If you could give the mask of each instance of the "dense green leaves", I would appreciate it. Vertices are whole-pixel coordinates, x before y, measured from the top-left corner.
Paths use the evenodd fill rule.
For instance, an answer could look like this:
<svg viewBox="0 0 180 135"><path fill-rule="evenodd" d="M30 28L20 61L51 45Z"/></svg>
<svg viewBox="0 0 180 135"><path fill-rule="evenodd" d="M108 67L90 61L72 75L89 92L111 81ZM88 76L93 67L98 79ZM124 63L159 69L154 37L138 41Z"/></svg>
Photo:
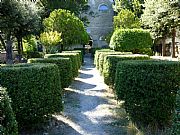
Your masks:
<svg viewBox="0 0 180 135"><path fill-rule="evenodd" d="M56 112L60 112L63 108L62 105L61 88L59 71L57 65L53 64L46 64L43 63L39 64L18 64L11 66L5 65L0 67L0 81L2 86L7 88L8 92L9 95L12 100L12 106L13 110L16 115L16 119L20 127L26 126L30 126L41 122L45 119L44 118Z"/></svg>
<svg viewBox="0 0 180 135"><path fill-rule="evenodd" d="M117 28L125 28L123 29L127 28L131 28L129 29L134 28L140 28L141 24L140 23L139 17L138 19L133 12L127 9L122 9L118 14L117 16L114 16L114 26L115 30Z"/></svg>
<svg viewBox="0 0 180 135"><path fill-rule="evenodd" d="M72 60L71 62L70 58L43 58L45 59L41 58L33 58L35 59L30 59L29 58L28 63L53 63L57 65L60 73L60 77L62 88L67 88L71 83L73 78L72 73Z"/></svg>
<svg viewBox="0 0 180 135"><path fill-rule="evenodd" d="M46 31L56 31L59 33L61 33L62 43L65 46L63 47L68 47L75 44L84 44L88 42L88 36L87 32L86 32L82 21L77 17L69 11L68 10L58 9L60 10L55 10L50 14L49 18L47 18L43 21L45 28Z"/></svg>
<svg viewBox="0 0 180 135"><path fill-rule="evenodd" d="M14 113L11 106L11 100L8 95L8 94L5 88L0 87L0 120L1 118L0 125L0 134L3 135L18 135L18 131L17 124Z"/></svg>
<svg viewBox="0 0 180 135"><path fill-rule="evenodd" d="M179 135L180 133L180 90L178 90L176 97L176 106L175 111L173 124L172 131L171 135Z"/></svg>
<svg viewBox="0 0 180 135"><path fill-rule="evenodd" d="M70 58L72 62L73 77L77 77L78 75L79 64L80 60L78 54L76 53L57 53L55 54L47 54L43 57L48 58L56 58L61 57Z"/></svg>
<svg viewBox="0 0 180 135"><path fill-rule="evenodd" d="M59 33L56 31L52 31L48 32L45 32L40 34L40 41L44 46L46 49L46 53L53 53L53 47L54 47L59 44L62 40L61 37L61 33Z"/></svg>
<svg viewBox="0 0 180 135"><path fill-rule="evenodd" d="M154 128L159 129L163 129L171 125L172 120L175 107L177 89L178 91L180 84L180 78L177 76L180 76L180 63L176 62L162 61L154 61L148 60L150 61L123 61L118 63L116 75L115 88L116 93L119 100L123 100L125 101L124 105L126 110L129 114L131 119L139 126Z"/></svg>
<svg viewBox="0 0 180 135"><path fill-rule="evenodd" d="M128 60L145 60L150 59L149 56L145 55L107 55L106 57L105 55L103 66L103 71L104 81L107 85L114 86L115 81L115 77L117 65L118 62Z"/></svg>
<svg viewBox="0 0 180 135"><path fill-rule="evenodd" d="M141 50L151 48L152 44L152 39L149 32L141 29L117 29L113 34L111 38L110 45L109 45L112 49L120 51L129 51L135 53L140 53L144 52Z"/></svg>

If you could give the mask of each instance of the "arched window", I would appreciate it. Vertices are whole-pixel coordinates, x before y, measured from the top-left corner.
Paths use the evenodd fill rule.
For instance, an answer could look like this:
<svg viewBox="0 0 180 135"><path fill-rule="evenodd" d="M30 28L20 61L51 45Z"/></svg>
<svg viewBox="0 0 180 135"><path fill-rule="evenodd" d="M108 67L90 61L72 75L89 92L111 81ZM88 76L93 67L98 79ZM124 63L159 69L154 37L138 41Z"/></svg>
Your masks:
<svg viewBox="0 0 180 135"><path fill-rule="evenodd" d="M109 10L108 6L104 4L101 4L98 8L99 11L105 11Z"/></svg>

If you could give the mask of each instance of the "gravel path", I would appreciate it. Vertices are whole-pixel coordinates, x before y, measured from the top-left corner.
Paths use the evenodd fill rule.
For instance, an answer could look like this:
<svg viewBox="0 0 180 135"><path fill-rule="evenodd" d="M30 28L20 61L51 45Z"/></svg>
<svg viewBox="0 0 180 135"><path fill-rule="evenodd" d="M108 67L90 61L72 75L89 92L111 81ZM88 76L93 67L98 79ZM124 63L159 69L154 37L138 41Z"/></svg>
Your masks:
<svg viewBox="0 0 180 135"><path fill-rule="evenodd" d="M102 78L97 70L93 65L93 61L90 55L86 55L84 60L84 64L79 72L80 72L79 76L75 79L70 87L65 89L64 96L64 110L62 114L58 114L54 115L52 120L48 123L50 123L46 128L31 135L135 135L130 133L127 127L129 123L127 116L124 110L120 106L120 102L118 105L112 93L107 91L108 87L104 83ZM28 135L26 133L21 135Z"/></svg>
<svg viewBox="0 0 180 135"><path fill-rule="evenodd" d="M62 134L66 135L127 135L127 127L128 122L127 117L124 111L120 106L114 98L113 94L107 91L107 87L104 83L102 78L99 73L93 65L92 58L88 54L84 60L84 64L79 72L80 72L79 76L75 80L70 87L66 89L64 99L64 106L65 106L64 110L63 115L56 115L57 120L62 121L72 128L74 130L63 130L64 132L62 133L62 128L68 128L66 127L61 127L52 133L58 135Z"/></svg>

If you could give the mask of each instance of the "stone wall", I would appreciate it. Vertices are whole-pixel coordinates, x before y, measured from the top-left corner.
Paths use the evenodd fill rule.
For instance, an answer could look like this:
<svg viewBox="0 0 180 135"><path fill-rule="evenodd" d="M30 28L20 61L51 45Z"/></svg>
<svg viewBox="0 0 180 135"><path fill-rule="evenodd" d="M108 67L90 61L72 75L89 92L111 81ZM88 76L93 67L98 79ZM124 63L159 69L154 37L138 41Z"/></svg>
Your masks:
<svg viewBox="0 0 180 135"><path fill-rule="evenodd" d="M89 24L87 28L87 32L88 32L93 41L93 47L104 47L108 45L104 40L104 36L108 34L108 33L112 31L113 27L113 15L114 13L112 8L113 0L89 0L88 3L88 5L91 7L85 15L88 19L90 23ZM109 9L107 10L103 10L103 7L107 7ZM102 6L103 4L102 10L100 10L100 6Z"/></svg>

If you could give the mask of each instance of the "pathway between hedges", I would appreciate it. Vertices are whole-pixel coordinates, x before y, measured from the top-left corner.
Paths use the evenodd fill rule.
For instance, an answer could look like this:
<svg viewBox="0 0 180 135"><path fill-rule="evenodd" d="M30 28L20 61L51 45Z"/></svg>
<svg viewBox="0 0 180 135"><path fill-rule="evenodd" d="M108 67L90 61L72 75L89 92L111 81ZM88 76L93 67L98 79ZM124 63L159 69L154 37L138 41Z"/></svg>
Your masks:
<svg viewBox="0 0 180 135"><path fill-rule="evenodd" d="M124 109L122 109L115 99L112 93L108 92L107 87L104 83L102 78L97 70L93 65L93 61L90 55L86 55L84 60L84 64L79 71L79 76L75 79L70 87L65 90L63 98L64 100L64 110L62 114L58 114L54 115L54 119L50 121L50 124L41 131L36 132L35 135L75 135L134 135L134 133L130 133L128 129L128 119Z"/></svg>
<svg viewBox="0 0 180 135"><path fill-rule="evenodd" d="M113 94L107 93L107 87L104 83L102 78L99 73L93 65L93 61L90 55L86 55L84 60L84 64L79 72L80 72L79 76L75 80L70 87L65 90L64 101L64 111L62 115L57 115L55 116L60 123L55 128L51 129L50 134L57 135L124 135L128 134L127 131L127 126L128 122L127 117L123 109L120 108L120 105L117 105L117 101L114 99Z"/></svg>

